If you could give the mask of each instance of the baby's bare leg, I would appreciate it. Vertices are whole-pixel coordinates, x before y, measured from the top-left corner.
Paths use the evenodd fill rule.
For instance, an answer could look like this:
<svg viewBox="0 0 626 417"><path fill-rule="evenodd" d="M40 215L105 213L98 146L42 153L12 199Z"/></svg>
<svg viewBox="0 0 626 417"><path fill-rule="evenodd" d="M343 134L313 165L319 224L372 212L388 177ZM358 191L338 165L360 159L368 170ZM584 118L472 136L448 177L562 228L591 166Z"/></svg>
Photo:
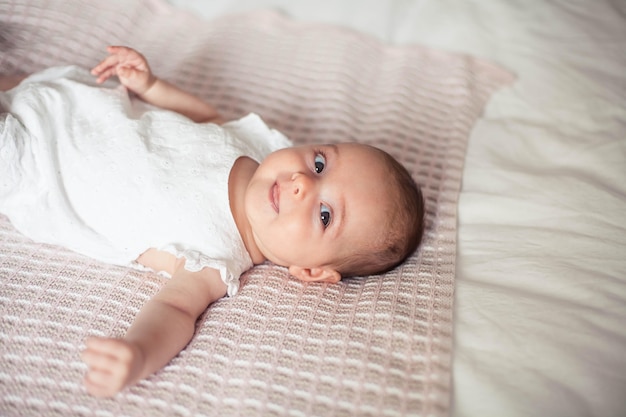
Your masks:
<svg viewBox="0 0 626 417"><path fill-rule="evenodd" d="M16 86L28 75L23 74L21 75L0 75L0 91L7 91Z"/></svg>

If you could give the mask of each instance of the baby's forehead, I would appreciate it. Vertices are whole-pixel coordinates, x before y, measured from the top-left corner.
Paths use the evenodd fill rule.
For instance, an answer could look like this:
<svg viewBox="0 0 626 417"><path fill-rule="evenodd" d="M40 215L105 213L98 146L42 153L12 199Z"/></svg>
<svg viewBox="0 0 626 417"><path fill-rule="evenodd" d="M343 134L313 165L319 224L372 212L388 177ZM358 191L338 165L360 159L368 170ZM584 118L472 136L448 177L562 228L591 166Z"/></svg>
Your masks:
<svg viewBox="0 0 626 417"><path fill-rule="evenodd" d="M365 163L368 165L360 168L370 170L374 168L382 169L387 168L386 153L379 149L373 146L365 144L353 142L348 142L329 146L334 146L340 156L341 155L342 159L349 159L354 161L357 163Z"/></svg>
<svg viewBox="0 0 626 417"><path fill-rule="evenodd" d="M389 213L395 210L396 202L398 198L398 187L392 182L388 182L379 175L368 175L356 180L353 184L346 184L345 194L346 200L346 213L348 217L360 223L358 227L364 227L377 233L379 232L375 226L382 223L386 223Z"/></svg>

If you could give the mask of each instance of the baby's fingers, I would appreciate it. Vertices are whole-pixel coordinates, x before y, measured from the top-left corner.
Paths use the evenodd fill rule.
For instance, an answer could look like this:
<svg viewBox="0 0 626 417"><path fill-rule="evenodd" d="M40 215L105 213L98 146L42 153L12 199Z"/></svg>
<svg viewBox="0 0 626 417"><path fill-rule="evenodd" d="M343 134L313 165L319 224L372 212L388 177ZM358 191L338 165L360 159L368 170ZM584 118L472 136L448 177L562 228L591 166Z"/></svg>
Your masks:
<svg viewBox="0 0 626 417"><path fill-rule="evenodd" d="M92 75L98 75L102 78L106 78L116 74L116 68L121 64L126 64L133 59L135 59L138 54L133 50L129 48L121 46L108 46L106 51L110 54L105 58L91 70Z"/></svg>
<svg viewBox="0 0 626 417"><path fill-rule="evenodd" d="M114 67L112 68L108 68L99 72L95 72L95 70L91 71L92 75L97 76L96 81L99 85L105 81L112 76L116 75L116 68Z"/></svg>
<svg viewBox="0 0 626 417"><path fill-rule="evenodd" d="M83 361L90 367L83 381L88 392L93 395L99 397L109 397L123 389L126 383L128 375L128 368L123 366L116 358L98 353L87 349L82 355Z"/></svg>
<svg viewBox="0 0 626 417"><path fill-rule="evenodd" d="M141 70L147 70L147 63L145 57L134 49L124 46L108 46L107 50L111 56L117 57L118 61L117 63L126 66L132 67L136 67Z"/></svg>
<svg viewBox="0 0 626 417"><path fill-rule="evenodd" d="M84 382L87 389L90 394L101 397L106 396L111 396L122 389L130 380L135 358L132 349L127 342L117 339L112 339L92 337L85 341L86 347L81 356L84 362L89 366L89 370L86 375Z"/></svg>
<svg viewBox="0 0 626 417"><path fill-rule="evenodd" d="M132 351L127 343L123 340L111 338L94 337L90 337L85 340L85 344L87 348L86 351L91 351L100 354L113 357L124 362L129 361L132 357Z"/></svg>
<svg viewBox="0 0 626 417"><path fill-rule="evenodd" d="M115 55L110 55L101 61L101 62L91 69L91 74L98 77L96 82L100 83L104 81L108 78L116 74L116 67L120 62L119 58Z"/></svg>
<svg viewBox="0 0 626 417"><path fill-rule="evenodd" d="M111 371L116 369L120 362L117 357L116 357L89 349L87 349L81 353L81 359L88 365L90 369L95 369Z"/></svg>
<svg viewBox="0 0 626 417"><path fill-rule="evenodd" d="M89 393L97 397L108 397L112 396L124 388L125 383L124 379L121 379L116 375L107 371L101 370L90 370L85 377L84 382L86 388Z"/></svg>

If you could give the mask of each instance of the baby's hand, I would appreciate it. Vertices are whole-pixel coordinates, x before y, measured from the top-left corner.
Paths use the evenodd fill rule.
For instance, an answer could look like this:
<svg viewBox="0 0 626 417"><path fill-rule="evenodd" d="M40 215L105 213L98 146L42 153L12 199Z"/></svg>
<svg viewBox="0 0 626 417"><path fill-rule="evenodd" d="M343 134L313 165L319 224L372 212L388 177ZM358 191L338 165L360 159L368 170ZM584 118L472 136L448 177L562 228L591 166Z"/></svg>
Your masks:
<svg viewBox="0 0 626 417"><path fill-rule="evenodd" d="M97 83L101 83L113 75L117 75L121 83L130 90L139 95L143 94L156 82L156 78L152 73L145 57L138 52L131 48L120 46L108 46L107 49L110 55L103 60L91 70L91 73L97 77Z"/></svg>
<svg viewBox="0 0 626 417"><path fill-rule="evenodd" d="M138 347L122 339L116 339L91 337L85 341L87 347L82 354L82 359L90 367L84 381L88 392L97 397L108 397L112 396L124 388L128 384L137 380L143 366L144 357Z"/></svg>

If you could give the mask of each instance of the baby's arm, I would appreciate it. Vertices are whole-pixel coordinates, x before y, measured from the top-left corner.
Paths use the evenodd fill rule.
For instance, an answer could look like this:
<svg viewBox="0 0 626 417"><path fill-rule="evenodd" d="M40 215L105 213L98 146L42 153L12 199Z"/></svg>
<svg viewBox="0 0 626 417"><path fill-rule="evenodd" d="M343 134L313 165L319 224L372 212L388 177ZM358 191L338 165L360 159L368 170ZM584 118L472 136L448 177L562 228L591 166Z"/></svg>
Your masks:
<svg viewBox="0 0 626 417"><path fill-rule="evenodd" d="M82 357L89 367L85 382L88 392L99 397L111 397L126 386L133 384L162 368L188 344L195 331L195 323L208 305L225 295L227 288L221 279L219 271L209 268L196 272L191 272L184 269L184 258L176 266L176 270L169 281L151 300L146 303L123 339L91 338L86 341L87 348L83 353Z"/></svg>
<svg viewBox="0 0 626 417"><path fill-rule="evenodd" d="M26 78L26 75L0 75L0 91L7 91L18 85L22 80Z"/></svg>
<svg viewBox="0 0 626 417"><path fill-rule="evenodd" d="M143 100L153 105L179 113L197 122L205 122L222 123L223 121L215 108L198 97L156 77L152 72L144 56L133 49L122 46L110 46L106 48L110 55L103 60L91 70L92 74L98 77L96 82L101 83L113 75L117 75L122 84L137 95Z"/></svg>

